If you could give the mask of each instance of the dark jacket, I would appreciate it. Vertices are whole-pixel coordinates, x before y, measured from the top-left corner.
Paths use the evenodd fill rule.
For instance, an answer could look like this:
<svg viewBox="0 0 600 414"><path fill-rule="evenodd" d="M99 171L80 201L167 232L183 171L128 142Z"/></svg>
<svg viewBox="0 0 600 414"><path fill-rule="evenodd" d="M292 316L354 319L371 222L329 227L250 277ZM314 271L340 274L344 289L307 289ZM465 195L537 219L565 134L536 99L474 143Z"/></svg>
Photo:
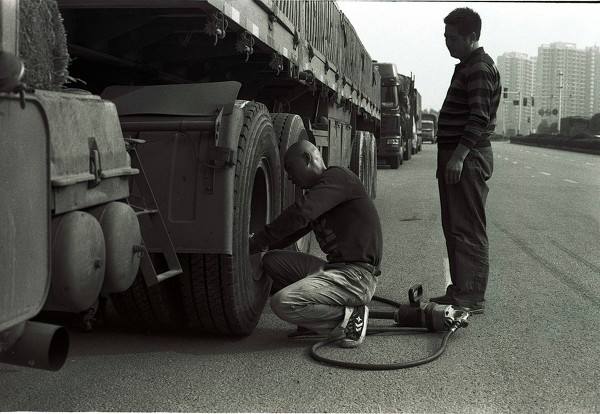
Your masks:
<svg viewBox="0 0 600 414"><path fill-rule="evenodd" d="M349 262L363 262L379 267L382 255L382 234L380 220L374 205L357 176L348 169L340 167L330 167L325 170L317 184L305 192L304 196L288 208L262 231L256 234L251 241L250 252L254 253L267 247L273 249L286 247L312 230L314 231L322 251L326 254L329 263Z"/></svg>

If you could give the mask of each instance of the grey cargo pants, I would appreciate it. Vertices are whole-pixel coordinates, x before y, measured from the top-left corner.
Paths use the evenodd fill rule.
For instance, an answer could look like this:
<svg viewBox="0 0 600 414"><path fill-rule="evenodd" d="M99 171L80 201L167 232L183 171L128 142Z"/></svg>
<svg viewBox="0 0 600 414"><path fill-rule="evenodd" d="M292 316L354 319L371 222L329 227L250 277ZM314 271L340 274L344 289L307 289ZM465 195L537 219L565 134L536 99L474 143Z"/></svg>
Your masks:
<svg viewBox="0 0 600 414"><path fill-rule="evenodd" d="M342 322L345 312L345 308L367 304L371 299L376 289L376 277L370 272L359 266L347 264L324 270L323 267L327 262L317 257L308 254L284 250L274 250L268 252L263 256L262 263L264 273L273 280L273 290L277 292L272 295L270 304L275 314L280 318L290 323L305 327L320 333L328 333Z"/></svg>

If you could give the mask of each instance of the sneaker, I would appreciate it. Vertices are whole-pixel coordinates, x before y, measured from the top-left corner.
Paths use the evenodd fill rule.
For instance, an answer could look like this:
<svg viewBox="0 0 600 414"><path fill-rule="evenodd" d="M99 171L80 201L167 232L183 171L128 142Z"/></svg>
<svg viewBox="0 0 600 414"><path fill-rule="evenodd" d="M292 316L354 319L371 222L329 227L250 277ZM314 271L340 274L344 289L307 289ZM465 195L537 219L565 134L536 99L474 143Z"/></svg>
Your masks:
<svg viewBox="0 0 600 414"><path fill-rule="evenodd" d="M368 306L363 305L353 308L346 308L347 310L352 312L349 317L344 327L344 336L339 342L339 346L346 348L355 348L362 344L366 335L369 311Z"/></svg>

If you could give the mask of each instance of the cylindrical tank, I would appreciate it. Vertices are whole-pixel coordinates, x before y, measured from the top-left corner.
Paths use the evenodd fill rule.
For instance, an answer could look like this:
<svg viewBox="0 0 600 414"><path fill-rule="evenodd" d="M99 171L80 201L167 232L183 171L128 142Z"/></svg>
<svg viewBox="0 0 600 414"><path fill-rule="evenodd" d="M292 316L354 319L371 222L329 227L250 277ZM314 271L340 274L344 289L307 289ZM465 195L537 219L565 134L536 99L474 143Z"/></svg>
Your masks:
<svg viewBox="0 0 600 414"><path fill-rule="evenodd" d="M133 247L141 245L142 240L139 222L133 209L128 205L122 202L112 202L89 210L100 223L104 236L106 251L106 265L104 282L102 293L113 293L125 291L132 285L138 270L140 262L140 254L135 252Z"/></svg>
<svg viewBox="0 0 600 414"><path fill-rule="evenodd" d="M80 312L89 309L97 300L104 280L105 268L105 241L100 223L91 214L81 211L73 211L52 219L52 233L53 258L50 291L44 309L48 311Z"/></svg>

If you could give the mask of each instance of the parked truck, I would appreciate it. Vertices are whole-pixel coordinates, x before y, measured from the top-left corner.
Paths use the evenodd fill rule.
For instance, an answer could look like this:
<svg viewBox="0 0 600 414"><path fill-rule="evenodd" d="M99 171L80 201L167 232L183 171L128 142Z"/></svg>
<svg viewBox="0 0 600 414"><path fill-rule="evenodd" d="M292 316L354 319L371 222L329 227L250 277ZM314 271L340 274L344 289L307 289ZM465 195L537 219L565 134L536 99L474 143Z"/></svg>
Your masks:
<svg viewBox="0 0 600 414"><path fill-rule="evenodd" d="M381 130L377 144L378 162L387 164L393 169L397 169L403 162L405 152L408 146L406 141L406 137L403 133L403 128L405 109L407 105L405 97L402 93L400 80L398 72L394 63L374 62L374 66L378 71L381 77Z"/></svg>
<svg viewBox="0 0 600 414"><path fill-rule="evenodd" d="M119 314L143 329L185 328L230 335L247 335L255 328L269 294L270 282L258 270L258 257L248 255L248 237L302 195L284 176L282 157L286 149L297 140L308 139L320 149L327 164L346 166L356 172L373 198L376 192L376 142L381 127L380 76L352 26L333 1L133 0L3 0L0 4L0 188L2 195L0 206L0 361L54 370L63 365L69 347L65 328L30 321L41 313L60 312L77 315L89 323L100 304L109 299ZM307 239L289 248L307 250Z"/></svg>
<svg viewBox="0 0 600 414"><path fill-rule="evenodd" d="M437 117L434 113L430 113L424 112L421 116L421 132L423 141L427 141L432 143L436 143L437 139Z"/></svg>
<svg viewBox="0 0 600 414"><path fill-rule="evenodd" d="M414 75L412 81L412 87L410 92L411 100L411 110L412 124L414 129L413 138L413 153L417 153L421 151L422 147L422 139L420 131L422 110L422 99L420 94L414 86Z"/></svg>

